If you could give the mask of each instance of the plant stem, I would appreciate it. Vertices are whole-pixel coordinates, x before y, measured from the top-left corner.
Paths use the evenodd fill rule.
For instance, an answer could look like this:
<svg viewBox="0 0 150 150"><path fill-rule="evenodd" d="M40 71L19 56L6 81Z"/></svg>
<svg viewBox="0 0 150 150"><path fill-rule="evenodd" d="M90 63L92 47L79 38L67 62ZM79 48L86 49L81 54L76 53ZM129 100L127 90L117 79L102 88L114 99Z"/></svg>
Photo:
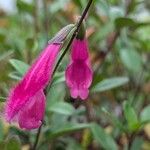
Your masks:
<svg viewBox="0 0 150 150"><path fill-rule="evenodd" d="M46 38L46 41L48 41L48 37L49 27L50 26L49 22L48 13L47 0L43 0L44 14L44 26Z"/></svg>
<svg viewBox="0 0 150 150"><path fill-rule="evenodd" d="M38 131L36 137L35 142L33 146L32 150L36 150L37 145L39 140L40 135L43 123L42 123L40 127L39 126Z"/></svg>
<svg viewBox="0 0 150 150"><path fill-rule="evenodd" d="M58 61L54 69L53 74L54 75L59 65L66 53L70 47L72 43L74 38L75 38L77 34L84 19L93 1L94 0L89 0L89 1L83 12L79 21L77 24L76 30L74 32L71 38L70 37L70 42L69 40L68 44L65 49Z"/></svg>
<svg viewBox="0 0 150 150"><path fill-rule="evenodd" d="M74 32L64 51L58 61L54 69L52 77L53 76L54 76L55 73L59 65L66 53L70 47L72 43L74 38L75 38L77 34L84 19L93 1L94 0L89 0L89 1L86 6L84 10L78 23L77 24L76 30ZM36 150L37 145L39 140L40 135L43 123L42 123L37 132L36 139L32 150Z"/></svg>

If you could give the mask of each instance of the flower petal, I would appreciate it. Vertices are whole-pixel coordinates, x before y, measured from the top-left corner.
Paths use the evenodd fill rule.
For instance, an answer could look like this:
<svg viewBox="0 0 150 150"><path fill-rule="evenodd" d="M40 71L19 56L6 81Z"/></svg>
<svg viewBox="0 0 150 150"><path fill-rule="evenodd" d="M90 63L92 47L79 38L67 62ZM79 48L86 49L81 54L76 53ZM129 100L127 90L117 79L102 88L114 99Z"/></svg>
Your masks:
<svg viewBox="0 0 150 150"><path fill-rule="evenodd" d="M30 99L23 108L23 109L20 110L17 116L19 124L20 127L22 128L29 129L27 130L38 128L41 124L44 116L45 108L45 103L46 99L44 94L43 91L39 91L34 97L30 98Z"/></svg>
<svg viewBox="0 0 150 150"><path fill-rule="evenodd" d="M30 93L34 93L40 89L43 88L51 78L51 76L55 62L57 56L60 48L60 44L52 44L48 45L35 62L31 67L27 73L24 77L22 81L22 84L26 85L22 88L25 88L23 89Z"/></svg>
<svg viewBox="0 0 150 150"><path fill-rule="evenodd" d="M89 93L89 91L88 89L92 82L92 77L93 75L90 63L88 51L88 47L87 40L85 39L79 39L75 38L73 41L72 45L71 56L71 62L69 66L67 68L65 74L66 82L67 84L70 89L71 96L74 98L77 98L78 96L82 99L86 99Z"/></svg>
<svg viewBox="0 0 150 150"><path fill-rule="evenodd" d="M35 94L46 86L46 85L51 78L52 73L54 64L59 51L61 45L59 44L50 44L44 49L40 55L33 64L18 85L12 89L9 95L7 102L6 109L5 108L6 117L7 121L11 122L11 121L19 111L20 110L21 110L28 101L31 100L31 97L34 97Z"/></svg>
<svg viewBox="0 0 150 150"><path fill-rule="evenodd" d="M80 89L79 91L79 95L82 100L86 99L88 97L89 91L88 89Z"/></svg>
<svg viewBox="0 0 150 150"><path fill-rule="evenodd" d="M75 62L68 66L67 70L66 71L66 80L67 84L69 87L81 89L82 88L89 88L90 85L92 81L92 73L91 68L85 63L81 62L77 61L79 62Z"/></svg>
<svg viewBox="0 0 150 150"><path fill-rule="evenodd" d="M78 89L74 88L72 88L70 89L71 97L76 98L78 97Z"/></svg>

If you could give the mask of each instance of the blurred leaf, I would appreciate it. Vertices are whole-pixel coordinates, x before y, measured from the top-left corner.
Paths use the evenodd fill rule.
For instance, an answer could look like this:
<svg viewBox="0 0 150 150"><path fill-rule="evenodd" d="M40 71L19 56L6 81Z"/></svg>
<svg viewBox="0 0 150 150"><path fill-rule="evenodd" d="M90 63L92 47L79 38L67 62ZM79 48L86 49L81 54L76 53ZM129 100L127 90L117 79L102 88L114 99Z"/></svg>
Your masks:
<svg viewBox="0 0 150 150"><path fill-rule="evenodd" d="M140 3L135 1L137 0L132 0L131 2L130 0L130 5L128 5L128 13L130 13L134 11L136 7L136 6Z"/></svg>
<svg viewBox="0 0 150 150"><path fill-rule="evenodd" d="M67 143L68 143L67 147L65 147L65 150L83 150L83 148L79 142L74 139L70 138L66 138ZM84 150L85 150L85 149L84 148Z"/></svg>
<svg viewBox="0 0 150 150"><path fill-rule="evenodd" d="M117 18L115 21L115 25L117 29L119 29L125 27L131 27L132 30L138 29L139 27L148 26L150 25L150 22L149 21L145 22L137 22L130 18L125 18L119 17L121 18Z"/></svg>
<svg viewBox="0 0 150 150"><path fill-rule="evenodd" d="M53 86L57 84L65 81L65 79L64 72L58 72L60 73L56 73L53 78L53 80L51 86Z"/></svg>
<svg viewBox="0 0 150 150"><path fill-rule="evenodd" d="M0 62L5 60L6 58L10 57L13 53L13 51L9 51L4 53L0 56Z"/></svg>
<svg viewBox="0 0 150 150"><path fill-rule="evenodd" d="M34 51L38 48L38 44L36 40L35 42L35 39L31 38L27 38L29 39L26 39L26 44L27 48L29 51L33 50Z"/></svg>
<svg viewBox="0 0 150 150"><path fill-rule="evenodd" d="M21 149L21 145L18 137L14 136L10 138L9 138L6 145L6 150L20 150Z"/></svg>
<svg viewBox="0 0 150 150"><path fill-rule="evenodd" d="M49 109L47 110L54 112L66 115L72 115L73 114L75 110L74 110L73 106L68 103L64 102L58 102L53 104L49 107Z"/></svg>
<svg viewBox="0 0 150 150"><path fill-rule="evenodd" d="M150 105L149 105L145 107L142 111L140 115L140 120L143 122L150 122Z"/></svg>
<svg viewBox="0 0 150 150"><path fill-rule="evenodd" d="M79 6L80 7L82 7L82 4L80 0L73 0L75 4Z"/></svg>
<svg viewBox="0 0 150 150"><path fill-rule="evenodd" d="M65 95L65 85L63 84L55 84L55 86L51 86L49 92L48 90L47 99L47 110L49 110L49 106L50 107L54 104L58 102L60 102L64 101Z"/></svg>
<svg viewBox="0 0 150 150"><path fill-rule="evenodd" d="M131 50L127 49L122 49L120 52L120 56L123 64L124 64L125 67L131 71L137 73L135 72L139 72L142 68L142 62L141 57L138 52L133 49L132 50L130 49Z"/></svg>
<svg viewBox="0 0 150 150"><path fill-rule="evenodd" d="M32 13L33 11L34 6L33 5L26 2L22 0L17 0L17 7L20 12L23 12Z"/></svg>
<svg viewBox="0 0 150 150"><path fill-rule="evenodd" d="M105 79L102 81L96 84L92 87L92 92L101 92L115 88L125 84L129 81L127 77L112 77L114 78Z"/></svg>
<svg viewBox="0 0 150 150"><path fill-rule="evenodd" d="M10 63L16 70L16 72L17 70L19 74L23 76L29 67L29 65L19 60L15 59L10 59Z"/></svg>
<svg viewBox="0 0 150 150"><path fill-rule="evenodd" d="M5 97L1 97L0 95L0 102L5 102L6 100L6 98Z"/></svg>
<svg viewBox="0 0 150 150"><path fill-rule="evenodd" d="M73 1L77 6L78 4L78 8L82 8L82 9L86 6L87 2L87 0L81 0L83 1L79 0L73 0Z"/></svg>
<svg viewBox="0 0 150 150"><path fill-rule="evenodd" d="M6 37L6 35L2 33L0 33L0 42L3 43L5 41Z"/></svg>
<svg viewBox="0 0 150 150"><path fill-rule="evenodd" d="M8 74L9 77L16 80L21 80L21 78L22 78L20 74L17 73L19 72L12 72Z"/></svg>
<svg viewBox="0 0 150 150"><path fill-rule="evenodd" d="M143 138L137 137L136 137L132 144L131 149L129 150L141 150L142 148L143 142L144 142Z"/></svg>
<svg viewBox="0 0 150 150"><path fill-rule="evenodd" d="M109 1L103 0L99 0L94 2L97 3L95 5L97 6L98 12L102 15L108 16L109 18L109 13L110 9L109 5Z"/></svg>
<svg viewBox="0 0 150 150"><path fill-rule="evenodd" d="M70 0L65 0L65 2L64 4L64 0L56 0L58 1L54 1L52 4L52 6L51 4L49 9L52 14L53 14L60 10L61 9L63 9L68 2Z"/></svg>
<svg viewBox="0 0 150 150"><path fill-rule="evenodd" d="M20 130L20 128L16 128L16 126L10 126L9 129L9 134L15 136L16 138L17 140L19 138L21 142L27 143L28 141L29 143L29 135L30 133L26 131L28 130ZM16 136L17 136L18 137L16 137Z"/></svg>
<svg viewBox="0 0 150 150"><path fill-rule="evenodd" d="M136 113L134 109L128 102L129 101L125 101L123 104L123 109L125 117L127 121L128 125L130 131L136 131L139 127L140 126Z"/></svg>
<svg viewBox="0 0 150 150"><path fill-rule="evenodd" d="M132 19L130 18L120 17L115 20L115 25L117 29L119 29L125 27L133 26L137 23Z"/></svg>
<svg viewBox="0 0 150 150"><path fill-rule="evenodd" d="M91 126L91 130L92 130L93 137L97 142L102 147L106 150L116 150L118 149L116 144L112 137L108 134L106 133L104 129L97 124L93 123Z"/></svg>
<svg viewBox="0 0 150 150"><path fill-rule="evenodd" d="M80 124L72 123L68 123L64 125L60 125L59 128L53 129L52 128L49 134L48 132L48 137L46 138L51 139L52 139L66 134L74 132L81 130L85 128L89 128L90 126L91 125L84 123L86 124Z"/></svg>
<svg viewBox="0 0 150 150"><path fill-rule="evenodd" d="M124 126L120 120L115 116L111 113L109 112L103 107L102 110L109 118L112 122L114 126L118 128L123 131L125 131L126 130Z"/></svg>

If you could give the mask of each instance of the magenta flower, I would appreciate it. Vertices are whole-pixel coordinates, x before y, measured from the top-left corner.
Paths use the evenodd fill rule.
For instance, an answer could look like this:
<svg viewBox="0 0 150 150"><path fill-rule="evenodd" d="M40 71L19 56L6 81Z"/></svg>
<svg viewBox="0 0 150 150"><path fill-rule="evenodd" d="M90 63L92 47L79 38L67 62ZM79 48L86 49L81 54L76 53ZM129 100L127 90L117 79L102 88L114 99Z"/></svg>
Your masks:
<svg viewBox="0 0 150 150"><path fill-rule="evenodd" d="M71 62L69 66L67 67L65 75L67 84L70 89L71 96L74 98L77 98L78 96L83 100L87 98L89 93L89 88L92 82L92 70L90 64L89 56L88 52L88 48L86 39L79 39L75 38L72 44L71 57Z"/></svg>
<svg viewBox="0 0 150 150"><path fill-rule="evenodd" d="M51 79L52 74L53 70L53 67L55 63L56 58L59 52L61 45L62 44L55 43L51 43L42 51L40 55L32 65L18 85L13 88L10 93L8 98L6 107L5 111L5 115L6 119L9 122L16 121L20 124L19 125L21 128L30 129L38 128L41 124L44 116L45 108L45 103L46 99L43 90L44 88L48 83Z"/></svg>

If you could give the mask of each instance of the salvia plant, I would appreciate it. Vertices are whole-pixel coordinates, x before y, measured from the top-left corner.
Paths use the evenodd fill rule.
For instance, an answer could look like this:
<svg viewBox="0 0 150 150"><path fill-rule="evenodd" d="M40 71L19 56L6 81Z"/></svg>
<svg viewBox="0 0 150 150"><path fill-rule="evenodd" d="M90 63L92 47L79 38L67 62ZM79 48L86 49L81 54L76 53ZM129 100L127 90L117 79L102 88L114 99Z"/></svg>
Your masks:
<svg viewBox="0 0 150 150"><path fill-rule="evenodd" d="M45 0L41 1L45 10L39 15L44 21L43 25L44 35L40 34L42 39L37 36L40 31L40 23L38 19L38 2L36 1L29 3L23 0L17 0L18 15L21 19L10 17L9 20L15 28L9 28L4 31L0 29L0 41L2 45L0 49L16 49L15 57L19 57L21 60L10 59L15 51L9 50L0 57L0 63L4 61L8 57L10 64L15 68L16 72L5 72L10 75L8 76L18 81L10 85L9 81L6 87L0 85L0 98L2 105L0 123L0 150L18 150L22 149L37 150L102 150L150 150L150 115L149 94L150 88L148 67L149 61L149 43L147 33L150 22L134 18L143 7L137 7L140 5L150 7L147 1L129 0L122 1L114 0L110 1L98 0L50 1ZM70 24L65 19L65 26L62 27L63 17L58 15L65 13L60 11L65 3L67 11L71 11L76 6L83 9L81 15ZM23 38L33 32L29 27L29 32L26 32L28 26L23 19L33 16L34 32L34 38L28 38L23 45ZM56 22L51 21L50 24L55 28L51 30L53 36L49 40L49 15L56 18ZM25 28L19 35L22 39L17 38L18 28L17 20L20 20L20 26ZM34 55L39 46L42 50ZM12 39L11 35L8 31L13 33L16 37ZM25 56L28 63L21 61ZM24 46L25 52L18 50ZM55 26L61 26L59 31ZM70 13L65 15L74 15Z"/></svg>

